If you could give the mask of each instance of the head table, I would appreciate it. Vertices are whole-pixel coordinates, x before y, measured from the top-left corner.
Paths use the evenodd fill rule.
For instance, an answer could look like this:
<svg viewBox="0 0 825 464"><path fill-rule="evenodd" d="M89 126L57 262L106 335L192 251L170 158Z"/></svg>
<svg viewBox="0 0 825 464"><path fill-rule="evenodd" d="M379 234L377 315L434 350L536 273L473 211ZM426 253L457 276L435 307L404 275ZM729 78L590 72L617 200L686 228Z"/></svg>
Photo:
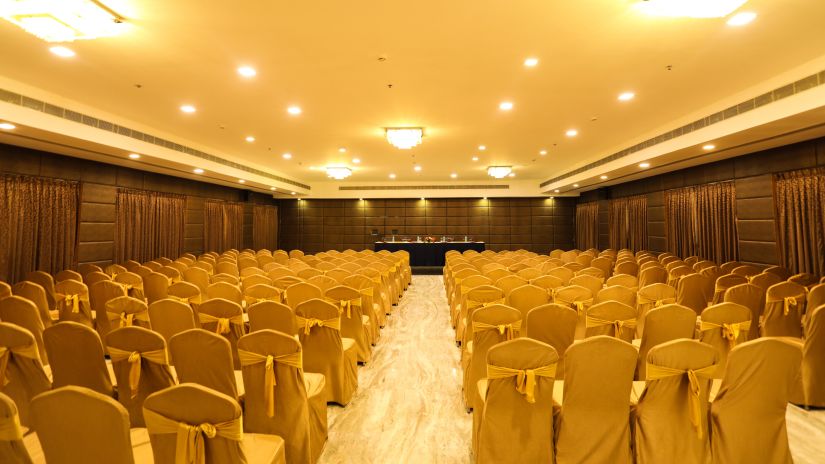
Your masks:
<svg viewBox="0 0 825 464"><path fill-rule="evenodd" d="M375 251L387 250L393 252L401 250L407 251L410 256L410 267L431 267L444 266L445 262L445 255L447 251L454 250L461 252L468 250L475 250L480 252L485 250L485 242L434 242L430 243L418 241L414 242L400 242L402 241L391 242L379 241L374 243Z"/></svg>

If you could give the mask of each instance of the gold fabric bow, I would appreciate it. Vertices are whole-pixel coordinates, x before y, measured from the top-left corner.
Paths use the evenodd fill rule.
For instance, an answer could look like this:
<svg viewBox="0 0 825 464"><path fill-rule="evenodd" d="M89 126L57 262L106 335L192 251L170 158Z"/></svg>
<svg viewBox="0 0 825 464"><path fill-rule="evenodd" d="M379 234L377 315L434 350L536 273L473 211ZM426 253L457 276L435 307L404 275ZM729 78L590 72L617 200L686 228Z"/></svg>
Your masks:
<svg viewBox="0 0 825 464"><path fill-rule="evenodd" d="M352 307L356 306L360 307L362 302L360 297L350 300L338 300L330 298L327 299L334 304L339 307L339 314L347 313L345 314L348 319L352 317Z"/></svg>
<svg viewBox="0 0 825 464"><path fill-rule="evenodd" d="M718 330L721 329L722 337L728 341L731 349L735 347L740 334L743 332L747 333L750 329L751 321L745 321L737 323L725 323L719 324L703 321L700 322L700 331Z"/></svg>
<svg viewBox="0 0 825 464"><path fill-rule="evenodd" d="M796 298L797 297L785 297L783 303L783 315L787 316L788 315L790 311L790 307L793 306L795 310L796 309L798 308L798 302Z"/></svg>
<svg viewBox="0 0 825 464"><path fill-rule="evenodd" d="M21 345L13 347L0 346L0 386L8 385L9 381L5 376L9 361L12 354L36 360L40 362L39 352L36 343L32 343L28 345Z"/></svg>
<svg viewBox="0 0 825 464"><path fill-rule="evenodd" d="M241 442L243 438L242 417L221 423L215 424L204 423L197 426L167 418L153 411L143 408L145 422L150 435L176 434L175 464L205 464L206 460L205 451L205 439L219 437L234 441Z"/></svg>
<svg viewBox="0 0 825 464"><path fill-rule="evenodd" d="M505 304L505 298L502 298L491 301L486 302L471 300L469 298L465 301L467 302L467 307L468 311L473 309L486 307L491 305L498 304Z"/></svg>
<svg viewBox="0 0 825 464"><path fill-rule="evenodd" d="M488 380L503 379L511 377L516 377L516 389L520 394L524 395L527 402L532 404L535 403L535 388L537 381L537 377L554 378L556 373L556 363L532 369L515 369L487 364L487 376Z"/></svg>
<svg viewBox="0 0 825 464"><path fill-rule="evenodd" d="M632 329L637 326L637 319L633 318L624 320L614 320L604 319L588 315L585 320L585 328L594 327L612 325L614 329L614 338L621 338L621 330L625 327Z"/></svg>
<svg viewBox="0 0 825 464"><path fill-rule="evenodd" d="M265 371L264 394L265 399L266 413L268 417L274 417L275 411L275 388L277 384L277 380L275 374L274 364L277 363L293 367L302 371L302 352L297 352L279 356L265 355L244 350L238 349L239 360L242 367L254 365L263 363Z"/></svg>
<svg viewBox="0 0 825 464"><path fill-rule="evenodd" d="M512 323L506 324L488 324L483 322L475 321L473 323L473 332L476 333L484 331L493 330L498 331L500 336L504 336L504 340L513 340L520 332L522 320L519 320Z"/></svg>
<svg viewBox="0 0 825 464"><path fill-rule="evenodd" d="M654 303L654 308L658 308L668 304L672 304L676 303L676 298L664 298L662 299L656 299Z"/></svg>
<svg viewBox="0 0 825 464"><path fill-rule="evenodd" d="M163 349L142 352L123 350L109 346L108 349L112 362L117 362L127 360L130 364L129 376L128 376L131 399L137 396L141 371L141 359L145 359L156 364L163 365L168 365L167 351Z"/></svg>
<svg viewBox="0 0 825 464"><path fill-rule="evenodd" d="M309 335L311 331L312 327L326 327L340 331L341 324L340 323L340 317L324 320L313 318L304 318L300 316L296 316L296 326L304 328L304 334Z"/></svg>
<svg viewBox="0 0 825 464"><path fill-rule="evenodd" d="M697 438L702 439L704 436L704 425L705 419L702 414L701 399L701 386L699 382L699 378L708 379L712 379L718 365L715 364L704 368L694 370L690 369L685 370L666 367L653 364L647 362L647 382L678 376L687 375L689 381L688 396L688 402L690 410L690 420L697 432Z"/></svg>
<svg viewBox="0 0 825 464"><path fill-rule="evenodd" d="M72 313L79 313L80 309L79 304L80 295L76 294L66 294L64 298L64 303L66 307L70 307Z"/></svg>
<svg viewBox="0 0 825 464"><path fill-rule="evenodd" d="M199 315L200 323L205 324L215 322L216 324L215 333L223 335L229 334L232 330L234 325L236 335L241 336L243 332L242 328L244 323L242 313L228 318L212 316L201 312Z"/></svg>

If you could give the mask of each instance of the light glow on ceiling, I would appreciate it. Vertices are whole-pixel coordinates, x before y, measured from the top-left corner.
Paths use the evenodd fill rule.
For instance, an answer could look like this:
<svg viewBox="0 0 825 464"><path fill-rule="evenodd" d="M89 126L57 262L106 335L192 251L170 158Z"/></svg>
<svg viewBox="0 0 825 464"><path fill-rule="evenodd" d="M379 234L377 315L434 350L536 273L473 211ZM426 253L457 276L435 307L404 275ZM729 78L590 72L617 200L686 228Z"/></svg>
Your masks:
<svg viewBox="0 0 825 464"><path fill-rule="evenodd" d="M525 59L524 64L524 66L529 67L535 67L538 63L539 62L538 58L532 57Z"/></svg>
<svg viewBox="0 0 825 464"><path fill-rule="evenodd" d="M422 143L423 135L423 128L419 127L387 127L385 131L386 138L389 143L399 149L405 150L410 149Z"/></svg>
<svg viewBox="0 0 825 464"><path fill-rule="evenodd" d="M243 179L239 179L238 182L242 184L244 184L247 182Z"/></svg>
<svg viewBox="0 0 825 464"><path fill-rule="evenodd" d="M488 175L494 178L499 179L506 177L512 173L512 166L489 166L487 170Z"/></svg>
<svg viewBox="0 0 825 464"><path fill-rule="evenodd" d="M414 167L414 171L419 172L423 169L422 168L420 165L415 165Z"/></svg>
<svg viewBox="0 0 825 464"><path fill-rule="evenodd" d="M724 17L730 14L747 2L747 0L645 0L634 3L634 8L643 13L651 16L672 17L707 18L715 18Z"/></svg>
<svg viewBox="0 0 825 464"><path fill-rule="evenodd" d="M255 141L256 140L254 136L248 136L244 139L248 142L251 143Z"/></svg>
<svg viewBox="0 0 825 464"><path fill-rule="evenodd" d="M547 155L547 150L540 150L539 153L542 157L543 156Z"/></svg>
<svg viewBox="0 0 825 464"><path fill-rule="evenodd" d="M707 144L702 147L702 148L707 151L708 151L712 150L716 148L715 145L711 144Z"/></svg>
<svg viewBox="0 0 825 464"><path fill-rule="evenodd" d="M73 50L63 46L54 46L50 47L49 51L53 54L62 58L71 58L77 55Z"/></svg>
<svg viewBox="0 0 825 464"><path fill-rule="evenodd" d="M601 180L605 180L609 178L608 177L607 175L601 175L600 178Z"/></svg>
<svg viewBox="0 0 825 464"><path fill-rule="evenodd" d="M479 145L478 148L478 150L482 151L486 150L486 146L484 145Z"/></svg>
<svg viewBox="0 0 825 464"><path fill-rule="evenodd" d="M514 105L512 102L508 101L504 101L499 104L499 109L503 111L509 111L513 109Z"/></svg>
<svg viewBox="0 0 825 464"><path fill-rule="evenodd" d="M298 106L293 106L287 107L287 112L291 115L299 115L302 113L302 109Z"/></svg>
<svg viewBox="0 0 825 464"><path fill-rule="evenodd" d="M350 168L341 166L331 166L326 168L326 172L328 176L339 181L348 177L352 174L352 170Z"/></svg>
<svg viewBox="0 0 825 464"><path fill-rule="evenodd" d="M242 77L249 78L256 76L257 72L255 69L249 66L242 66L237 69L238 74L242 76Z"/></svg>
<svg viewBox="0 0 825 464"><path fill-rule="evenodd" d="M0 124L0 129L5 130L12 130L16 128L17 127L13 124L5 122L1 123Z"/></svg>
<svg viewBox="0 0 825 464"><path fill-rule="evenodd" d="M643 162L639 164L639 167L645 169L650 167L650 163L648 162Z"/></svg>
<svg viewBox="0 0 825 464"><path fill-rule="evenodd" d="M287 159L288 160L292 158L292 154L290 153L285 153L282 155L283 159Z"/></svg>
<svg viewBox="0 0 825 464"><path fill-rule="evenodd" d="M353 158L352 161L354 164L358 164L362 161L358 158Z"/></svg>
<svg viewBox="0 0 825 464"><path fill-rule="evenodd" d="M396 174L392 173L390 173L388 177L391 179L395 179L396 178Z"/></svg>
<svg viewBox="0 0 825 464"><path fill-rule="evenodd" d="M129 26L122 17L98 1L92 0L0 0L0 17L20 27L29 33L47 42L71 42L75 40L85 40L115 36L125 31Z"/></svg>
<svg viewBox="0 0 825 464"><path fill-rule="evenodd" d="M472 162L473 160L474 162L479 160L479 157L477 156L473 156L472 158Z"/></svg>
<svg viewBox="0 0 825 464"><path fill-rule="evenodd" d="M578 135L578 131L575 129L570 129L566 131L565 135L569 137L574 137Z"/></svg>
<svg viewBox="0 0 825 464"><path fill-rule="evenodd" d="M618 100L621 101L629 101L636 97L634 92L623 92L618 96Z"/></svg>
<svg viewBox="0 0 825 464"><path fill-rule="evenodd" d="M136 153L131 153L127 156L131 159L140 159L141 157L141 155Z"/></svg>
<svg viewBox="0 0 825 464"><path fill-rule="evenodd" d="M200 168L196 168L192 171L196 174L203 174L204 172L204 170Z"/></svg>
<svg viewBox="0 0 825 464"><path fill-rule="evenodd" d="M191 114L196 112L196 108L194 106L190 105L183 105L179 108L182 112Z"/></svg>
<svg viewBox="0 0 825 464"><path fill-rule="evenodd" d="M452 173L451 172L450 177L454 179L458 177L457 173Z"/></svg>

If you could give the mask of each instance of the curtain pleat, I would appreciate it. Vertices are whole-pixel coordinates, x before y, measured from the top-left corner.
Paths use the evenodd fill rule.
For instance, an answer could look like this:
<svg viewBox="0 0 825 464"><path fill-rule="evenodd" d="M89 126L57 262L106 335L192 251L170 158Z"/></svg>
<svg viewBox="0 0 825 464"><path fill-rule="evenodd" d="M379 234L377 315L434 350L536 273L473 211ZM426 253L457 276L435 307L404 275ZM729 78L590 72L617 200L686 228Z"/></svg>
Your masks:
<svg viewBox="0 0 825 464"><path fill-rule="evenodd" d="M593 248L598 248L598 220L599 202L593 202L577 204L576 209L576 247L582 250Z"/></svg>
<svg viewBox="0 0 825 464"><path fill-rule="evenodd" d="M665 193L665 216L668 251L683 258L694 256L721 263L738 259L738 234L736 221L735 190L733 182L724 182L670 190Z"/></svg>
<svg viewBox="0 0 825 464"><path fill-rule="evenodd" d="M774 200L776 207L776 229L782 264L795 273L807 272L816 275L825 275L825 169L819 168L774 174Z"/></svg>
<svg viewBox="0 0 825 464"><path fill-rule="evenodd" d="M77 234L77 221L80 186L78 182L56 179L10 175L0 177L0 280L8 282L18 282L30 271L39 270L51 273L76 266Z"/></svg>
<svg viewBox="0 0 825 464"><path fill-rule="evenodd" d="M265 249L272 250L277 249L278 231L278 224L277 207L268 205L255 205L253 208L253 247L257 250Z"/></svg>
<svg viewBox="0 0 825 464"><path fill-rule="evenodd" d="M629 249L634 251L645 250L648 245L647 218L647 195L642 195L611 199L608 213L609 233L609 244L612 249Z"/></svg>
<svg viewBox="0 0 825 464"><path fill-rule="evenodd" d="M115 260L120 263L130 260L144 262L161 257L175 259L183 253L184 242L186 197L181 195L139 190L119 189L117 193L116 208Z"/></svg>
<svg viewBox="0 0 825 464"><path fill-rule="evenodd" d="M243 203L212 200L206 200L204 208L204 241L205 251L223 252L229 249L243 249L243 231L244 209Z"/></svg>

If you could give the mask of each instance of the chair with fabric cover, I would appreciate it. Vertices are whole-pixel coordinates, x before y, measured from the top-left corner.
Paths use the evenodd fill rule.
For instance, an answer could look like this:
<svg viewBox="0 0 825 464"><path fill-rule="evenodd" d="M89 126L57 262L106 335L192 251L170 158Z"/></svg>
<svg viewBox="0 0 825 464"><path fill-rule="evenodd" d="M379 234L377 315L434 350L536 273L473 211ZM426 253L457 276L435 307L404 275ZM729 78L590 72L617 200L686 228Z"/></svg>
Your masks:
<svg viewBox="0 0 825 464"><path fill-rule="evenodd" d="M238 266L234 262L226 261L219 261L216 265L215 270L215 274L227 274L235 277L239 277L239 273Z"/></svg>
<svg viewBox="0 0 825 464"><path fill-rule="evenodd" d="M91 286L98 282L108 280L112 280L111 277L101 271L94 271L83 275L83 280L91 289Z"/></svg>
<svg viewBox="0 0 825 464"><path fill-rule="evenodd" d="M733 270L741 265L742 264L737 261L730 261L724 263L720 265L720 268L723 274L728 274L732 273Z"/></svg>
<svg viewBox="0 0 825 464"><path fill-rule="evenodd" d="M201 292L205 292L210 282L209 278L209 274L206 270L196 267L190 267L183 273L183 277L185 281L192 283L198 286Z"/></svg>
<svg viewBox="0 0 825 464"><path fill-rule="evenodd" d="M585 323L585 330L584 334L585 338L602 335L615 337L630 343L635 336L637 320L635 307L624 304L617 301L609 300L591 306L586 310Z"/></svg>
<svg viewBox="0 0 825 464"><path fill-rule="evenodd" d="M563 268L566 268L570 270L575 273L584 269L584 266L576 262L571 262L563 265Z"/></svg>
<svg viewBox="0 0 825 464"><path fill-rule="evenodd" d="M689 267L682 265L683 266L678 266L668 271L668 277L667 284L675 288L677 288L679 282L682 278L695 272Z"/></svg>
<svg viewBox="0 0 825 464"><path fill-rule="evenodd" d="M638 276L639 266L636 262L632 261L623 261L625 262L620 262L615 265L613 273L614 275L619 274L628 274L634 276Z"/></svg>
<svg viewBox="0 0 825 464"><path fill-rule="evenodd" d="M176 334L201 326L196 321L195 315L192 308L185 303L171 299L165 299L154 302L148 306L148 312L152 330L160 334L168 344L171 338Z"/></svg>
<svg viewBox="0 0 825 464"><path fill-rule="evenodd" d="M170 279L165 275L158 272L153 272L143 277L144 287L144 293L148 303L151 303L166 298L168 294L168 288L171 283Z"/></svg>
<svg viewBox="0 0 825 464"><path fill-rule="evenodd" d="M487 356L487 376L477 384L473 415L473 449L477 464L535 463L552 463L554 454L553 434L553 402L552 393L558 355L551 346L528 338L521 338L498 344L490 349Z"/></svg>
<svg viewBox="0 0 825 464"><path fill-rule="evenodd" d="M569 285L576 285L581 286L586 288L590 291L592 295L596 295L604 286L604 279L590 275L578 275L570 279Z"/></svg>
<svg viewBox="0 0 825 464"><path fill-rule="evenodd" d="M463 344L468 340L472 338L472 331L469 325L473 311L479 308L495 304L503 304L506 300L504 292L500 288L488 285L482 285L468 290L462 296L463 301L460 306L460 312L456 329L456 341Z"/></svg>
<svg viewBox="0 0 825 464"><path fill-rule="evenodd" d="M688 307L694 310L698 316L708 305L712 298L709 293L708 278L697 273L693 273L684 276L679 279L676 288L677 292L676 299L678 304Z"/></svg>
<svg viewBox="0 0 825 464"><path fill-rule="evenodd" d="M240 304L221 298L215 298L202 303L198 308L198 318L203 329L215 333L224 337L229 341L233 357L235 369L239 371L240 367L236 349L238 339L246 333L246 329L243 317L243 309Z"/></svg>
<svg viewBox="0 0 825 464"><path fill-rule="evenodd" d="M716 263L712 261L708 260L701 260L692 265L692 266L695 271L698 272L709 267L713 267L716 266ZM721 274L721 269L719 271Z"/></svg>
<svg viewBox="0 0 825 464"><path fill-rule="evenodd" d="M595 258L590 262L590 266L600 269L603 273L603 277L608 278L612 275L613 263L609 257L604 256L600 256Z"/></svg>
<svg viewBox="0 0 825 464"><path fill-rule="evenodd" d="M233 367L232 350L228 340L221 336L202 329L191 329L175 335L168 341L168 349L171 356L171 362L175 367L176 374L179 382L187 382L199 384L239 400L243 385L237 384L240 380Z"/></svg>
<svg viewBox="0 0 825 464"><path fill-rule="evenodd" d="M87 388L108 396L113 397L115 393L110 375L106 365L104 347L98 334L87 326L73 322L60 322L45 330L43 335L45 347L49 355L54 388L70 385L75 385Z"/></svg>
<svg viewBox="0 0 825 464"><path fill-rule="evenodd" d="M44 327L48 327L52 325L52 320L48 303L46 297L46 293L42 286L33 282L26 281L22 281L12 286L12 291L14 295L24 298L34 303L38 311L38 314Z"/></svg>
<svg viewBox="0 0 825 464"><path fill-rule="evenodd" d="M298 282L286 288L285 293L285 301L288 306L294 310L296 309L298 305L311 299L323 298L323 291L318 287L312 284L305 282Z"/></svg>
<svg viewBox="0 0 825 464"><path fill-rule="evenodd" d="M745 264L746 265L741 265L734 268L731 272L733 274L740 275L746 277L750 277L758 274L762 272L762 269L758 267L753 265L749 265Z"/></svg>
<svg viewBox="0 0 825 464"><path fill-rule="evenodd" d="M181 281L170 285L167 292L167 299L170 299L182 302L188 306L197 307L202 301L202 295L199 287L191 282Z"/></svg>
<svg viewBox="0 0 825 464"><path fill-rule="evenodd" d="M146 328L150 328L150 324L148 311L148 307L145 302L139 299L127 296L122 296L108 300L105 305L109 320L109 324L111 329L118 327L133 326L141 326Z"/></svg>
<svg viewBox="0 0 825 464"><path fill-rule="evenodd" d="M307 283L311 284L321 289L322 293L331 288L335 286L339 285L338 281L328 276L322 275L318 275L307 279ZM348 279L354 276L351 276L346 279Z"/></svg>
<svg viewBox="0 0 825 464"><path fill-rule="evenodd" d="M357 289L361 293L362 305L362 310L370 319L371 339L374 346L380 337L380 332L379 328L384 326L386 322L385 314L382 313L376 297L380 298L380 289L373 280L364 275L359 274L355 274L344 279L343 285Z"/></svg>
<svg viewBox="0 0 825 464"><path fill-rule="evenodd" d="M720 268L714 265L712 266L705 267L695 272L704 277L704 293L708 299L708 305L711 302L715 291L715 282L722 274Z"/></svg>
<svg viewBox="0 0 825 464"><path fill-rule="evenodd" d="M617 301L626 305L636 308L637 304L637 294L636 290L624 286L614 285L601 289L594 298L594 304L595 304L607 301Z"/></svg>
<svg viewBox="0 0 825 464"><path fill-rule="evenodd" d="M159 272L160 268L163 266L160 262L153 260L143 263L143 266L150 268L153 272Z"/></svg>
<svg viewBox="0 0 825 464"><path fill-rule="evenodd" d="M586 309L593 304L593 296L589 289L579 286L572 285L556 289L553 295L553 303L560 304L574 309L578 312L579 320L576 332L576 338L583 338L585 331L585 317Z"/></svg>
<svg viewBox="0 0 825 464"><path fill-rule="evenodd" d="M529 311L536 307L547 304L551 302L551 297L547 291L543 288L538 286L527 284L513 289L506 298L506 303L510 306L518 310L522 313L522 319L526 318Z"/></svg>
<svg viewBox="0 0 825 464"><path fill-rule="evenodd" d="M589 266L594 258L593 254L583 253L577 256L575 261L580 264L586 267Z"/></svg>
<svg viewBox="0 0 825 464"><path fill-rule="evenodd" d="M634 442L637 462L662 463L676 460L680 463L707 463L711 461L709 433L707 423L708 400L711 380L718 358L715 348L695 340L678 339L652 347L647 356L646 385L635 409L635 438Z"/></svg>
<svg viewBox="0 0 825 464"><path fill-rule="evenodd" d="M175 382L169 363L165 339L159 334L141 327L122 327L109 332L105 340L118 386L118 400L128 411L132 427L145 427L142 411L142 404L146 397L157 391L173 386Z"/></svg>
<svg viewBox="0 0 825 464"><path fill-rule="evenodd" d="M294 312L285 304L273 301L261 301L250 306L247 310L249 317L249 327L250 333L266 329L278 331L292 336L297 334Z"/></svg>
<svg viewBox="0 0 825 464"><path fill-rule="evenodd" d="M480 275L472 275L456 281L456 285L450 309L451 313L451 319L453 327L457 328L460 319L458 318L462 317L465 310L463 307L467 292L474 288L484 285L488 286L492 286L492 281L490 278Z"/></svg>
<svg viewBox="0 0 825 464"><path fill-rule="evenodd" d="M242 291L255 285L263 284L272 286L272 279L265 275L254 274L246 277L242 278L241 283Z"/></svg>
<svg viewBox="0 0 825 464"><path fill-rule="evenodd" d="M169 266L162 266L157 272L166 276L172 283L180 281L182 278L181 274L176 268Z"/></svg>
<svg viewBox="0 0 825 464"><path fill-rule="evenodd" d="M24 429L20 425L20 420L17 407L12 398L0 392L0 462L11 464L33 464L32 458L24 443Z"/></svg>
<svg viewBox="0 0 825 464"><path fill-rule="evenodd" d="M286 445L286 460L290 463L313 463L318 460L327 437L327 408L324 394L325 380L322 374L304 373L302 365L302 348L299 342L286 334L270 330L262 330L244 336L239 341L238 347L240 355L246 392L244 403L244 432L264 433L283 437Z"/></svg>
<svg viewBox="0 0 825 464"><path fill-rule="evenodd" d="M759 286L767 292L767 289L776 284L780 283L784 281L780 276L774 273L767 272L763 272L752 276L748 278L749 283Z"/></svg>
<svg viewBox="0 0 825 464"><path fill-rule="evenodd" d="M366 363L371 359L372 331L370 317L364 313L361 291L343 285L339 285L328 290L323 297L327 300L338 307L340 316L341 337L353 339L357 347L358 361Z"/></svg>
<svg viewBox="0 0 825 464"><path fill-rule="evenodd" d="M543 275L531 280L529 284L541 287L548 291L548 294L552 295L552 289L563 287L564 285L563 281L557 277L550 275Z"/></svg>
<svg viewBox="0 0 825 464"><path fill-rule="evenodd" d="M825 407L825 305L814 306L810 305L805 333L805 339L802 348L802 362L801 373L802 383L801 388L795 389L791 399L792 403L802 406L820 408Z"/></svg>
<svg viewBox="0 0 825 464"><path fill-rule="evenodd" d="M26 281L38 284L44 289L47 306L50 311L58 310L57 304L60 297L55 289L55 280L49 273L42 271L31 271L26 276Z"/></svg>
<svg viewBox="0 0 825 464"><path fill-rule="evenodd" d="M754 340L760 336L760 323L765 307L765 292L761 287L747 283L733 286L726 291L722 301L736 303L748 307L751 312L751 323L749 331L748 340Z"/></svg>
<svg viewBox="0 0 825 464"><path fill-rule="evenodd" d="M807 288L802 285L790 281L777 284L769 288L766 293L765 307L760 330L762 336L784 336L801 338L803 334L802 325L802 317L805 312Z"/></svg>
<svg viewBox="0 0 825 464"><path fill-rule="evenodd" d="M727 274L717 278L715 282L715 288L711 303L712 304L717 304L723 302L726 291L733 286L748 283L748 278L737 274Z"/></svg>
<svg viewBox="0 0 825 464"><path fill-rule="evenodd" d="M210 277L210 281L212 284L217 283L226 283L240 288L240 279L232 274L221 273L219 274L215 274Z"/></svg>
<svg viewBox="0 0 825 464"><path fill-rule="evenodd" d="M706 308L700 316L699 340L716 348L720 355L718 362L719 366L714 376L719 379L723 375L729 352L737 345L747 341L751 323L751 310L742 305L729 302L724 302Z"/></svg>
<svg viewBox="0 0 825 464"><path fill-rule="evenodd" d="M103 269L99 266L89 263L82 263L77 266L77 272L83 276L84 281L85 283L85 276L93 272L103 272Z"/></svg>
<svg viewBox="0 0 825 464"><path fill-rule="evenodd" d="M236 285L231 284L227 282L215 282L207 287L204 300L222 299L230 301L239 305L242 305L244 300L243 295L239 287Z"/></svg>
<svg viewBox="0 0 825 464"><path fill-rule="evenodd" d="M49 365L49 360L43 342L43 337L44 327L37 308L33 302L25 298L15 295L0 299L0 320L14 324L27 330L32 334L36 342L40 358L44 365Z"/></svg>
<svg viewBox="0 0 825 464"><path fill-rule="evenodd" d="M337 268L325 272L325 276L326 275L336 280L340 284L344 279L352 274L352 273L343 269Z"/></svg>
<svg viewBox="0 0 825 464"><path fill-rule="evenodd" d="M559 464L593 462L630 464L634 462L631 447L631 433L629 424L630 406L629 399L638 354L633 346L616 338L604 336L596 336L571 346L565 355L563 399L555 402L562 404L554 425L556 432L555 462Z"/></svg>
<svg viewBox="0 0 825 464"><path fill-rule="evenodd" d="M564 285L567 286L572 278L575 276L575 272L567 268L562 267L558 267L547 271L547 275L551 275L561 279Z"/></svg>
<svg viewBox="0 0 825 464"><path fill-rule="evenodd" d="M276 435L244 433L241 407L233 398L200 385L186 383L158 392L148 397L144 403L144 413L155 463L182 463L195 462L237 464L245 463L286 464L284 439ZM182 440L187 432L191 439Z"/></svg>
<svg viewBox="0 0 825 464"><path fill-rule="evenodd" d="M694 272L692 267L686 265L683 261L677 259L666 263L663 263L665 267L669 274L675 269L681 267L685 267L689 269L685 272L691 273Z"/></svg>
<svg viewBox="0 0 825 464"><path fill-rule="evenodd" d="M824 304L825 304L825 285L821 284L818 284L810 288L806 300L806 308L808 308L808 315L815 309ZM807 320L811 319L808 317Z"/></svg>
<svg viewBox="0 0 825 464"><path fill-rule="evenodd" d="M145 430L137 429L130 431L129 416L124 407L111 397L80 386L67 386L44 393L33 399L31 409L33 426L47 462L53 464L98 463L117 464L131 464L152 461L152 453L149 444L145 442Z"/></svg>
<svg viewBox="0 0 825 464"><path fill-rule="evenodd" d="M794 462L789 449L786 425L786 412L788 403L797 382L802 355L798 343L780 338L762 338L738 345L729 354L727 367L718 392L710 408L713 462L722 464L735 463L754 463L777 464Z"/></svg>
<svg viewBox="0 0 825 464"><path fill-rule="evenodd" d="M486 377L486 358L488 350L493 346L501 342L512 340L519 337L523 320L521 312L514 308L498 304L477 309L472 314L472 336L462 347L463 389L466 409L472 408L478 380Z"/></svg>
<svg viewBox="0 0 825 464"><path fill-rule="evenodd" d="M296 324L300 341L304 351L304 371L323 374L326 380L325 400L343 405L348 404L358 386L357 365L357 347L353 339L342 338L340 332L340 314L337 306L320 299L311 299L298 305L296 309Z"/></svg>
<svg viewBox="0 0 825 464"><path fill-rule="evenodd" d="M576 276L586 275L598 278L603 281L605 280L604 273L601 269L593 267L587 267L576 272Z"/></svg>
<svg viewBox="0 0 825 464"><path fill-rule="evenodd" d="M0 393L7 395L17 404L21 424L29 426L29 407L31 399L43 392L51 389L51 383L43 367L35 338L31 332L20 326L7 322L0 322Z"/></svg>
<svg viewBox="0 0 825 464"><path fill-rule="evenodd" d="M72 321L81 323L90 327L94 326L89 295L88 287L80 281L70 279L58 282L55 286L56 292L62 296L59 301L57 306L59 321Z"/></svg>
<svg viewBox="0 0 825 464"><path fill-rule="evenodd" d="M762 271L765 272L772 273L780 277L781 280L788 280L792 276L791 272L787 268L780 266L769 266Z"/></svg>
<svg viewBox="0 0 825 464"><path fill-rule="evenodd" d="M263 284L258 284L245 288L243 291L244 305L248 307L253 304L264 301L270 301L281 302L283 297L281 290L271 285Z"/></svg>
<svg viewBox="0 0 825 464"><path fill-rule="evenodd" d="M664 268L660 267L650 267L640 272L639 279L639 288L658 283L666 284L668 280L668 273Z"/></svg>
<svg viewBox="0 0 825 464"><path fill-rule="evenodd" d="M4 282L0 281L0 299L10 296L12 296L12 287L8 284Z"/></svg>
<svg viewBox="0 0 825 464"><path fill-rule="evenodd" d="M128 296L140 299L145 301L145 294L143 284L143 278L138 274L126 271L128 272L122 272L116 275L112 281L122 284L125 288Z"/></svg>
<svg viewBox="0 0 825 464"><path fill-rule="evenodd" d="M499 288L503 291L505 296L509 294L512 290L528 283L525 279L513 274L505 276L496 280L493 285Z"/></svg>
<svg viewBox="0 0 825 464"><path fill-rule="evenodd" d="M174 268L178 271L180 279L183 279L184 274L186 270L190 267L191 263L185 260L179 259L169 264L169 266Z"/></svg>
<svg viewBox="0 0 825 464"><path fill-rule="evenodd" d="M294 250L289 251L289 258L297 258L302 257L304 256L304 252L296 249Z"/></svg>
<svg viewBox="0 0 825 464"><path fill-rule="evenodd" d="M645 328L641 333L641 337L638 343L639 347L639 355L635 378L641 380L646 380L647 353L654 347L673 340L685 338L692 339L696 330L696 314L692 309L676 304L667 304L662 306L653 308L645 314Z"/></svg>
<svg viewBox="0 0 825 464"><path fill-rule="evenodd" d="M639 279L634 276L626 274L618 274L609 278L605 283L605 287L614 286L621 286L629 289L635 292L638 288L639 283Z"/></svg>
<svg viewBox="0 0 825 464"><path fill-rule="evenodd" d="M532 279L539 277L543 274L541 270L533 267L528 267L517 272L517 276L521 277L529 282Z"/></svg>
<svg viewBox="0 0 825 464"><path fill-rule="evenodd" d="M526 330L522 327L522 333L530 338L547 344L553 347L560 356L558 363L557 378L562 379L564 374L564 359L566 351L573 343L578 322L578 315L576 311L566 306L551 303L534 308L528 312L525 320Z"/></svg>

